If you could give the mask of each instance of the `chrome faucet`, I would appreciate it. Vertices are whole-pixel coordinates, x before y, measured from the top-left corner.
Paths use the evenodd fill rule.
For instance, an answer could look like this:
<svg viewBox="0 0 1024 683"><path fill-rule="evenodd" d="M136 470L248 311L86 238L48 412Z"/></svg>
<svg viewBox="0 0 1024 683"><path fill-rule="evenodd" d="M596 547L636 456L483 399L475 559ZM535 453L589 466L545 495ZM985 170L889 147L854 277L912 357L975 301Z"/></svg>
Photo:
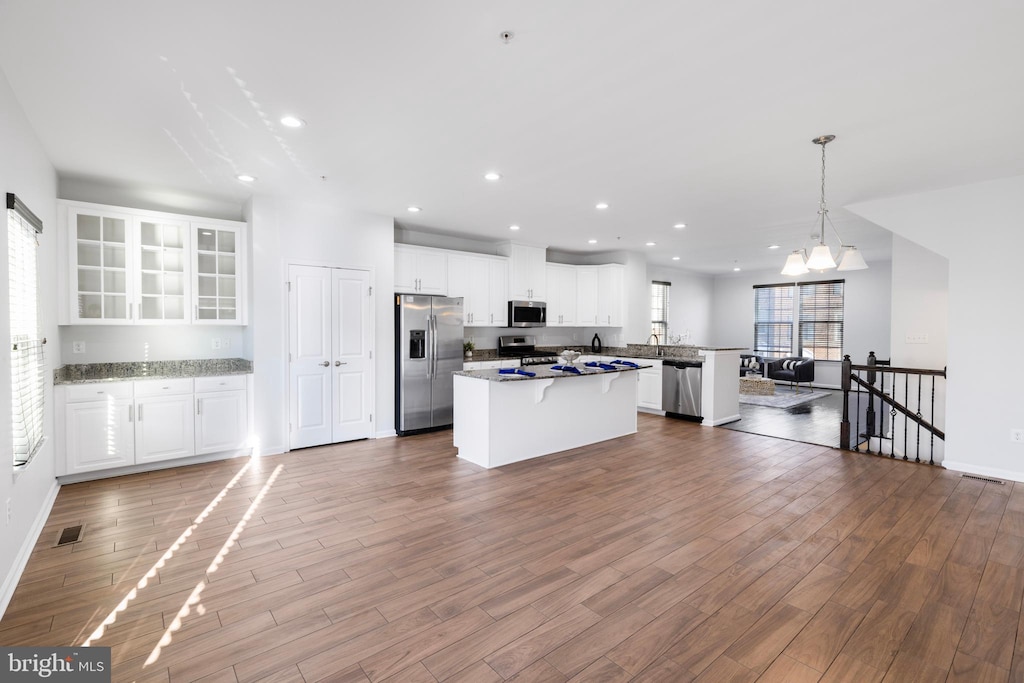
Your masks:
<svg viewBox="0 0 1024 683"><path fill-rule="evenodd" d="M661 357L662 351L660 347L660 341L658 335L653 332L648 338L644 345L648 345L652 337L655 341L656 349L656 355Z"/></svg>

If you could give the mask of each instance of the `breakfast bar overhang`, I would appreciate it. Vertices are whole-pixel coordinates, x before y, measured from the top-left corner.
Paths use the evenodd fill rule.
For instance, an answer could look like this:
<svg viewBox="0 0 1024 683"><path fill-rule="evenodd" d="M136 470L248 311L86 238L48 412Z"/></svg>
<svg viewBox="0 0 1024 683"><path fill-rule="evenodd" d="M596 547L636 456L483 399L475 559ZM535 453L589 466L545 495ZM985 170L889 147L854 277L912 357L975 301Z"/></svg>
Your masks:
<svg viewBox="0 0 1024 683"><path fill-rule="evenodd" d="M637 431L637 367L621 366L611 370L579 368L581 374L566 373L545 368L534 368L536 376L500 374L498 370L458 371L454 378L454 417L453 440L459 457L486 468L492 468L632 434Z"/></svg>

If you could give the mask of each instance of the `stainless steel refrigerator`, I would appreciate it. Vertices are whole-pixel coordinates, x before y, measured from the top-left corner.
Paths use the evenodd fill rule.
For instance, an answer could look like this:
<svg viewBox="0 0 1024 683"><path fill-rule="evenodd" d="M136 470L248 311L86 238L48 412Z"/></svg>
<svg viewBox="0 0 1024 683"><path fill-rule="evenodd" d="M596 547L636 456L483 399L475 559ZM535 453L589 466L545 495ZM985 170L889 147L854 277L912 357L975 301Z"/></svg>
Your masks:
<svg viewBox="0 0 1024 683"><path fill-rule="evenodd" d="M399 435L450 426L453 422L453 372L462 370L464 333L463 298L405 294L395 294L396 364L396 429Z"/></svg>

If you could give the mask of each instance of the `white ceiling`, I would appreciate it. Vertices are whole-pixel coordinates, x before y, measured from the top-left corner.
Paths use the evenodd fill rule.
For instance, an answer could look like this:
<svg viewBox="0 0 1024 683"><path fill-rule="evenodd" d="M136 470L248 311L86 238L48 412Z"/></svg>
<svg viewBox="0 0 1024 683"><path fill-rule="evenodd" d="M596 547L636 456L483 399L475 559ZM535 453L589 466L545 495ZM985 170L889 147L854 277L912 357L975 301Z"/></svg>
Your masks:
<svg viewBox="0 0 1024 683"><path fill-rule="evenodd" d="M801 246L815 227L821 152L809 140L825 132L838 135L828 150L828 199L843 240L858 245L869 261L888 257L889 233L839 208L849 203L1024 173L1023 3L1013 0L736 1L732 2L584 0L292 0L175 0L0 0L0 63L59 174L147 188L159 187L241 202L255 191L391 215L407 226L496 240L511 238L510 223L522 225L516 239L571 251L646 250L650 262L712 273L780 266L787 251ZM278 122L288 112L309 121L304 129L287 129ZM251 187L234 179L239 172L259 177ZM496 184L481 177L492 168L504 175ZM516 33L509 45L498 38L505 29ZM405 211L408 204L424 207L415 217Z"/></svg>

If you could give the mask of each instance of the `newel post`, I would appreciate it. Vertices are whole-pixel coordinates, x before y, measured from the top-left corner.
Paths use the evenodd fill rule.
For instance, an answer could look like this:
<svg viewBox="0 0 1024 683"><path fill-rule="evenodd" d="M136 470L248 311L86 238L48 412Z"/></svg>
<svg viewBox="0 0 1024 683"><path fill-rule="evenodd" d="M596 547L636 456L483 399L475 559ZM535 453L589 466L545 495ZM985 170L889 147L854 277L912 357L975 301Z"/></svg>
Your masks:
<svg viewBox="0 0 1024 683"><path fill-rule="evenodd" d="M845 355L841 367L841 386L843 393L843 408L840 439L840 448L849 450L850 448L849 395L851 381L852 363L849 355Z"/></svg>

